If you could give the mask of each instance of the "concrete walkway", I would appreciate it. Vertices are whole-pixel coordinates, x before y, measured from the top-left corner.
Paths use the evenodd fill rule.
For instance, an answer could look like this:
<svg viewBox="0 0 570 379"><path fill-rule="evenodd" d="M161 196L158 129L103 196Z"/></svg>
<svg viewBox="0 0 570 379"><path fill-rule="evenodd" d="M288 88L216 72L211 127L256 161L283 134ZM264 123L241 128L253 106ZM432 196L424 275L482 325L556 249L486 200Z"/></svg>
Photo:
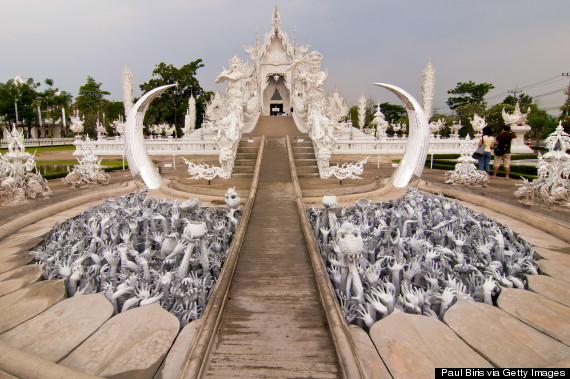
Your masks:
<svg viewBox="0 0 570 379"><path fill-rule="evenodd" d="M212 350L206 376L213 377L294 377L335 378L340 375L334 346L329 333L307 252L296 207L284 138L269 138L265 148L258 190L251 217L234 276L228 300L221 321L216 343Z"/></svg>

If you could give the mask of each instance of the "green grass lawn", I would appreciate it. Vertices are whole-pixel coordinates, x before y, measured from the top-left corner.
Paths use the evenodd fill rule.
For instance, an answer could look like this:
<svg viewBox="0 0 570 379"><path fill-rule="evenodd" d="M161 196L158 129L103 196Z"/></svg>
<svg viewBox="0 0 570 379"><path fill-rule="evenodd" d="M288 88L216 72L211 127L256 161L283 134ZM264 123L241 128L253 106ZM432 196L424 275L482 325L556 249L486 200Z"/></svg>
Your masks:
<svg viewBox="0 0 570 379"><path fill-rule="evenodd" d="M75 146L73 145L62 145L58 146L50 146L32 147L26 148L25 151L30 153L33 154L35 150L38 153L52 151L54 151L75 150ZM4 154L9 151L7 149L0 149L0 153Z"/></svg>

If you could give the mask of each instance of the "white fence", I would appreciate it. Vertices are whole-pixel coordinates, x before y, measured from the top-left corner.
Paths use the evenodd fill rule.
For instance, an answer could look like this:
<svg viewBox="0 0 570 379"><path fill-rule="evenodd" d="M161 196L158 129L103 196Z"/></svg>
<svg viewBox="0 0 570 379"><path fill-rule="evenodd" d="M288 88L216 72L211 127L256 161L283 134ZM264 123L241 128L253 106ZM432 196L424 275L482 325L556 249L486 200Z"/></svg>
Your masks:
<svg viewBox="0 0 570 379"><path fill-rule="evenodd" d="M219 152L213 140L187 139L161 138L151 138L144 141L146 149L149 155L218 155ZM124 153L124 144L122 139L116 139L102 139L93 141L95 145L95 152L98 156L103 155L115 155L122 156ZM74 155L82 155L82 147L79 141L78 141Z"/></svg>
<svg viewBox="0 0 570 379"><path fill-rule="evenodd" d="M40 138L36 139L24 139L24 146L27 148L46 146L70 145L73 145L75 138ZM0 148L7 148L9 143L7 139L0 139Z"/></svg>
<svg viewBox="0 0 570 379"><path fill-rule="evenodd" d="M339 139L336 144L334 154L403 154L408 142L407 138L390 137L381 140L369 139ZM463 139L455 138L430 138L428 154L446 154L459 153L459 146Z"/></svg>

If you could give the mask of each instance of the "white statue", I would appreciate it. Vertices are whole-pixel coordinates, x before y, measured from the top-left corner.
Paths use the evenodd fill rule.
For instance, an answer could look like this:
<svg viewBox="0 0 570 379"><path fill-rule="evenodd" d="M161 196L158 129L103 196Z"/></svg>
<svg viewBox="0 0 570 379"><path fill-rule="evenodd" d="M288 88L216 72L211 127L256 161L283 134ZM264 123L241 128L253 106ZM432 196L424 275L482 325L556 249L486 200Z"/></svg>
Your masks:
<svg viewBox="0 0 570 379"><path fill-rule="evenodd" d="M384 115L380 110L380 106L378 103L377 108L377 110L374 115L374 117L372 123L376 128L376 137L377 139L381 139L386 138L387 134L386 135L386 131L389 126L389 124Z"/></svg>
<svg viewBox="0 0 570 379"><path fill-rule="evenodd" d="M358 124L361 131L365 125L366 105L366 99L363 94L358 100Z"/></svg>
<svg viewBox="0 0 570 379"><path fill-rule="evenodd" d="M448 171L444 174L446 183L470 185L488 181L488 177L484 171L479 171L475 164L478 161L472 157L473 154L477 148L479 139L475 139L471 140L468 134L465 139L460 144L460 152L461 156L457 159L458 162L453 171Z"/></svg>
<svg viewBox="0 0 570 379"><path fill-rule="evenodd" d="M326 110L325 114L330 120L337 123L341 121L347 114L349 109L346 101L337 88L336 88L326 97Z"/></svg>
<svg viewBox="0 0 570 379"><path fill-rule="evenodd" d="M159 125L160 129L164 132L167 137L172 137L175 131L175 125L173 125L171 126L166 123L163 123Z"/></svg>
<svg viewBox="0 0 570 379"><path fill-rule="evenodd" d="M77 109L71 117L70 116L71 122L70 129L77 135L78 135L83 132L84 128L84 115L81 119L79 116L79 112Z"/></svg>
<svg viewBox="0 0 570 379"><path fill-rule="evenodd" d="M188 138L195 129L196 123L196 101L192 94L188 102L188 108L186 112L185 119L184 128L182 129L184 136L184 138Z"/></svg>
<svg viewBox="0 0 570 379"><path fill-rule="evenodd" d="M502 111L502 116L504 120L505 124L510 126L512 132L515 132L517 136L511 143L511 153L531 153L533 150L524 143L524 135L532 129L527 123L526 124L528 116L530 113L530 107L528 108L527 113L523 114L520 110L520 106L518 102L515 106L515 111L511 114L506 113L504 107Z"/></svg>
<svg viewBox="0 0 570 379"><path fill-rule="evenodd" d="M125 112L125 117L128 117L128 115L133 106L134 92L134 88L133 75L126 63L122 75L122 81L123 101Z"/></svg>
<svg viewBox="0 0 570 379"><path fill-rule="evenodd" d="M487 126L487 123L484 117L483 118L478 115L477 116L476 112L470 120L470 122L475 132L475 137L478 138L482 135L482 131L485 126Z"/></svg>
<svg viewBox="0 0 570 379"><path fill-rule="evenodd" d="M5 134L8 140L8 152L2 156L0 153L0 204L5 205L17 205L25 202L29 199L35 199L40 195L45 198L51 192L45 179L38 173L34 156L25 151L23 132L17 130L14 125L11 134L4 129Z"/></svg>
<svg viewBox="0 0 570 379"><path fill-rule="evenodd" d="M125 126L125 122L123 122L120 118L115 120L110 124L117 135L117 138L122 139L124 134Z"/></svg>
<svg viewBox="0 0 570 379"><path fill-rule="evenodd" d="M432 107L435 91L435 71L432 66L430 61L428 58L428 63L423 71L421 87L421 92L422 106L426 115L429 119L432 113Z"/></svg>
<svg viewBox="0 0 570 379"><path fill-rule="evenodd" d="M99 140L103 139L103 136L108 134L104 125L104 124L99 121L99 119L96 120L96 125L97 139Z"/></svg>
<svg viewBox="0 0 570 379"><path fill-rule="evenodd" d="M190 175L189 179L193 179L195 180L200 179L204 179L209 181L213 179L217 176L221 178L228 178L224 170L220 167L212 166L211 168L208 164L202 163L197 163L190 161L183 157L183 159L188 166L188 172Z"/></svg>
<svg viewBox="0 0 570 379"><path fill-rule="evenodd" d="M542 202L550 206L555 205L570 207L570 155L566 152L570 147L570 135L565 132L561 122L560 122L556 129L545 141L549 151L542 156L539 152L538 161L538 178L530 182L522 177L523 184L517 184L518 188L515 193L520 202L532 205L535 202Z"/></svg>
<svg viewBox="0 0 570 379"><path fill-rule="evenodd" d="M83 151L83 155L81 159L78 159L79 165L75 165L73 169L66 177L62 179L65 184L69 184L75 187L78 187L85 184L108 184L110 176L102 169L101 160L95 155L95 145L87 135L85 141L82 141L82 145L81 150Z"/></svg>
<svg viewBox="0 0 570 379"><path fill-rule="evenodd" d="M330 176L334 176L341 181L345 179L363 179L359 176L357 176L362 174L364 169L363 167L366 163L369 158L367 157L362 160L355 163L351 162L346 162L340 165L330 166L329 169Z"/></svg>
<svg viewBox="0 0 570 379"><path fill-rule="evenodd" d="M452 132L452 138L456 138L455 139L459 138L459 131L462 127L461 122L460 120L459 123L453 123L450 128L451 128Z"/></svg>
<svg viewBox="0 0 570 379"><path fill-rule="evenodd" d="M437 120L429 123L430 134L431 132L432 136L437 133L443 128L444 124L444 123L443 119L439 119Z"/></svg>

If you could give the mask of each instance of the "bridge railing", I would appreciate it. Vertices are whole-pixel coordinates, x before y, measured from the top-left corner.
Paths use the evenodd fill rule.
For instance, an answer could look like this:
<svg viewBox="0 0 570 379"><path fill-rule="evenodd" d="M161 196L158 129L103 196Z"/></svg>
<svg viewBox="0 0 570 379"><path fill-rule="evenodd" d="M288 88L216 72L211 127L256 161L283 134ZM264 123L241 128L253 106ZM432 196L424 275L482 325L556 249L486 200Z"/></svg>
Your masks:
<svg viewBox="0 0 570 379"><path fill-rule="evenodd" d="M32 148L33 147L49 146L72 145L76 138L39 138L37 139L24 139L24 146ZM7 148L9 143L8 139L4 138L0 140L0 148Z"/></svg>

